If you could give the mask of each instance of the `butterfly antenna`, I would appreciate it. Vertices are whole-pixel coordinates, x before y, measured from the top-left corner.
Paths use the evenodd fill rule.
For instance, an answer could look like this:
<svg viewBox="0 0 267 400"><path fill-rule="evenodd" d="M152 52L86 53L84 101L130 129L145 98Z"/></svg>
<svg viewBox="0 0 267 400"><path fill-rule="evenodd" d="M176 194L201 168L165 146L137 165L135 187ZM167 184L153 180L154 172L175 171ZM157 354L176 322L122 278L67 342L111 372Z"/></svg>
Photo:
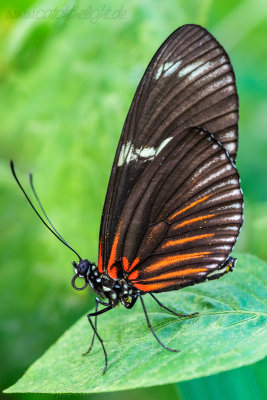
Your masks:
<svg viewBox="0 0 267 400"><path fill-rule="evenodd" d="M54 226L51 221L47 215L39 198L35 189L33 182L33 175L31 172L29 175L30 184L34 195L45 217L47 221L54 231L64 243L68 246L69 246L67 242L65 240L57 230Z"/></svg>
<svg viewBox="0 0 267 400"><path fill-rule="evenodd" d="M34 195L44 214L48 222L51 226L51 227L48 225L36 209L35 207L28 196L26 192L22 186L15 172L14 165L13 161L11 159L10 164L11 170L15 180L29 203L36 214L43 223L53 234L59 240L73 252L76 254L80 261L82 260L82 259L78 253L66 242L54 227L50 220L47 216L43 208L34 188L32 181L32 174L30 174L30 179L31 185Z"/></svg>

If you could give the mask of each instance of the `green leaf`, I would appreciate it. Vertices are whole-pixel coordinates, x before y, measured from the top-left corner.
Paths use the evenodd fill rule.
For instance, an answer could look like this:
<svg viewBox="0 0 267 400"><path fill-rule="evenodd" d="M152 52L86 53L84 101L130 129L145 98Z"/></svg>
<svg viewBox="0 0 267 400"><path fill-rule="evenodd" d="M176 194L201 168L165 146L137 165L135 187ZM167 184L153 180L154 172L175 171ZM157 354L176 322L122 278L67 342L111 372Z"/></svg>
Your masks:
<svg viewBox="0 0 267 400"><path fill-rule="evenodd" d="M211 281L178 291L159 295L158 298L178 312L189 313L198 311L200 315L194 318L178 318L159 307L150 296L144 296L151 322L156 332L165 344L171 347L180 349L180 353L171 353L160 347L146 326L145 318L139 303L131 310L116 308L99 318L98 330L105 342L109 360L108 370L104 376L100 375L104 365L103 353L98 341L88 357L82 357L81 353L87 350L90 341L91 333L87 319L83 317L67 331L63 335L44 355L32 365L21 379L5 392L64 393L79 393L104 392L136 388L182 381L213 374L252 363L264 357L266 353L266 291L266 264L254 256L246 255L238 255L238 262L235 271L217 281Z"/></svg>

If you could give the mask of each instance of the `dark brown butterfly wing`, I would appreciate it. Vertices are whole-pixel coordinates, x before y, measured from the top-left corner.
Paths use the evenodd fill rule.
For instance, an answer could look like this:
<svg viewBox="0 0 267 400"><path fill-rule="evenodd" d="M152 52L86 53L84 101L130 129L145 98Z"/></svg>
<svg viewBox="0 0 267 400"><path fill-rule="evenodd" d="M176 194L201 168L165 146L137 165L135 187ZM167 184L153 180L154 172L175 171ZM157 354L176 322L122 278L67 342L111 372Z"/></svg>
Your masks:
<svg viewBox="0 0 267 400"><path fill-rule="evenodd" d="M122 260L123 267L133 285L144 292L151 292L173 290L205 280L226 261L235 243L242 224L243 200L238 173L226 150L212 135L198 127L185 130L173 138L170 142L156 157L142 175L129 196L121 214L113 245L109 262L109 270L115 262Z"/></svg>
<svg viewBox="0 0 267 400"><path fill-rule="evenodd" d="M224 146L229 152L231 158L235 160L237 145L238 100L233 69L225 51L209 32L197 25L185 25L171 34L158 50L152 59L138 87L125 122L112 169L101 222L100 237L99 269L101 272L106 269L121 212L130 193L144 171L163 147L175 136L179 136L187 127L202 126L212 133Z"/></svg>

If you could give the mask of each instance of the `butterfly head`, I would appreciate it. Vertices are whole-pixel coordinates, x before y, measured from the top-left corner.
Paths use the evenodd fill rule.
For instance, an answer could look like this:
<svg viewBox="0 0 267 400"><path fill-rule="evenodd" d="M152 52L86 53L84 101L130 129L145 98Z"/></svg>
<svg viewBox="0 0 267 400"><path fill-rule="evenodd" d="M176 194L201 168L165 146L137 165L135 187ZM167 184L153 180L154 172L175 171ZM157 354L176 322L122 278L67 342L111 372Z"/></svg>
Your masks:
<svg viewBox="0 0 267 400"><path fill-rule="evenodd" d="M77 290L82 290L86 288L89 282L88 281L88 276L91 270L92 264L89 260L85 259L84 260L80 259L80 260L78 263L74 262L72 264L74 268L75 274L72 279L71 283L74 289ZM84 280L84 285L81 287L77 287L75 282L77 278L83 278Z"/></svg>

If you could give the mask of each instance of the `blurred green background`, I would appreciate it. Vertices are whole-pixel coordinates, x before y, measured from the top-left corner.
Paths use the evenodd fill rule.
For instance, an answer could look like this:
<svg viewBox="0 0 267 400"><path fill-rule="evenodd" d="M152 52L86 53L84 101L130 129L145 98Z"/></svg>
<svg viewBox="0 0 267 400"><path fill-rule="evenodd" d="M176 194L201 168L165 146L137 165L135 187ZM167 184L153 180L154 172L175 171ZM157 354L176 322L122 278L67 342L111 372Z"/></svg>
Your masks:
<svg viewBox="0 0 267 400"><path fill-rule="evenodd" d="M179 26L186 23L198 23L210 30L228 51L234 67L240 99L240 140L238 162L245 198L245 222L236 250L255 254L267 261L267 102L266 98L267 42L267 6L264 0L246 1L181 0L164 2L155 0L123 2L119 0L94 2L14 0L0 2L0 145L1 269L1 332L1 389L14 383L31 363L37 358L92 305L93 293L74 292L70 285L73 255L43 227L27 204L11 176L8 163L11 158L16 162L17 171L25 185L29 188L27 173L34 170L36 188L50 217L65 239L83 256L93 261L97 261L98 234L101 212L110 171L121 129L137 85L151 57L166 37ZM266 394L266 370L267 362L263 360L253 365L209 377L177 384L126 392L67 397L93 399L155 399L263 399ZM47 398L47 395L5 395L0 398L19 399Z"/></svg>

